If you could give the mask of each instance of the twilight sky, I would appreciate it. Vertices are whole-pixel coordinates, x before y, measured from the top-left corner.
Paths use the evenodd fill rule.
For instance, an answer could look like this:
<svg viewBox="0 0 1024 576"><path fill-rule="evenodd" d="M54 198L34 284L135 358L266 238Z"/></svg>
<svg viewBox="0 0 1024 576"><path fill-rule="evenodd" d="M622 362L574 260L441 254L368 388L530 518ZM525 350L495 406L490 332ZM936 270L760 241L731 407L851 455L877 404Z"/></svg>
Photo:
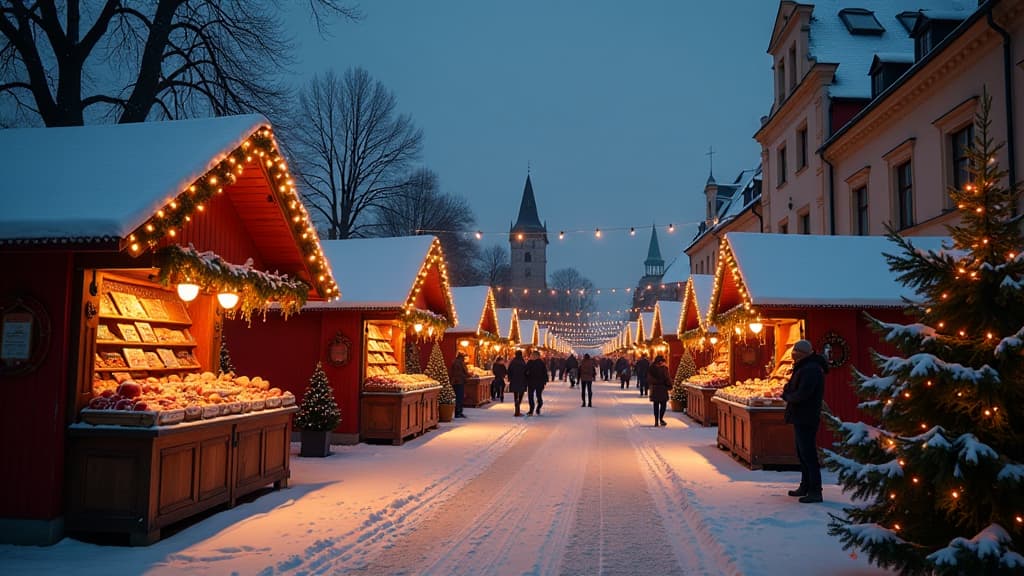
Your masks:
<svg viewBox="0 0 1024 576"><path fill-rule="evenodd" d="M550 236L548 272L571 265L602 289L619 288L618 294L598 297L600 310L616 310L628 304L620 289L635 286L642 274L652 222L658 224L663 257L671 262L693 238L696 222L704 218L703 188L709 172L707 148L714 146L714 174L719 181L731 181L740 170L757 166L760 146L751 138L771 103L771 63L766 51L778 3L765 0L724 0L717 2L650 0L635 2L544 0L485 2L474 0L362 2L363 21L336 24L330 38L320 38L303 12L286 15L297 42L296 83L332 68L340 72L359 65L396 94L399 111L409 114L424 133L423 164L438 173L443 191L468 198L487 243L507 243L507 230L516 216L529 165L541 219L547 223ZM630 226L638 227L635 239L628 236ZM602 239L595 239L594 228L603 230Z"/></svg>

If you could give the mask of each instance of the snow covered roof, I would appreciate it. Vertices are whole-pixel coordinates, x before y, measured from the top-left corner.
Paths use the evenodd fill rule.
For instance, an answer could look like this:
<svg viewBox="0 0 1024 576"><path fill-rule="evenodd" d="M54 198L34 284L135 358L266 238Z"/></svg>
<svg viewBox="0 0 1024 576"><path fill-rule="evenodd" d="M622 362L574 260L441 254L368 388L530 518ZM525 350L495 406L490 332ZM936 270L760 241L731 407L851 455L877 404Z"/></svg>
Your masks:
<svg viewBox="0 0 1024 576"><path fill-rule="evenodd" d="M639 338L643 340L650 340L653 338L654 326L654 312L641 312L640 317L643 323L643 333Z"/></svg>
<svg viewBox="0 0 1024 576"><path fill-rule="evenodd" d="M335 301L307 303L304 309L398 309L415 305L417 297L425 297L419 290L433 273L437 273L440 294L431 294L434 300L428 308L457 322L457 315L451 300L451 293L444 269L439 240L432 236L401 237L329 240L322 241L323 250L336 276L343 279L340 285L343 298ZM421 270L427 273L421 276Z"/></svg>
<svg viewBox="0 0 1024 576"><path fill-rule="evenodd" d="M755 168L741 171L732 184L717 184L720 190L727 190L727 195L718 209L718 216L712 225L699 230L692 241L691 246L703 237L713 232L722 230L754 204L760 201L761 195L762 169L760 165Z"/></svg>
<svg viewBox="0 0 1024 576"><path fill-rule="evenodd" d="M490 286L451 287L452 297L458 319L458 323L454 327L447 329L445 333L464 333L469 332L478 333L481 329L490 331L491 325L496 329L498 320L494 312L493 304L489 305L489 301L493 303ZM489 313L492 317L490 319L486 318Z"/></svg>
<svg viewBox="0 0 1024 576"><path fill-rule="evenodd" d="M945 18L966 19L977 7L977 3L957 0L815 0L809 34L809 56L818 62L838 64L833 83L829 89L830 95L836 98L862 98L867 99L871 97L871 83L868 73L875 53L913 52L913 41L896 16L901 13L921 10L926 16L941 15ZM852 35L838 15L845 8L862 8L872 12L885 31L879 35Z"/></svg>
<svg viewBox="0 0 1024 576"><path fill-rule="evenodd" d="M496 309L498 319L499 333L500 337L512 340L517 339L519 331L518 318L517 310L514 308L500 308Z"/></svg>
<svg viewBox="0 0 1024 576"><path fill-rule="evenodd" d="M707 312L710 306L712 290L714 283L714 275L695 274L690 276L685 291L676 334L681 335L687 331L705 327L707 318Z"/></svg>
<svg viewBox="0 0 1024 576"><path fill-rule="evenodd" d="M669 264L662 278L662 283L666 285L676 283L685 283L689 277L690 273L689 266L689 262L684 251L673 259Z"/></svg>
<svg viewBox="0 0 1024 576"><path fill-rule="evenodd" d="M896 280L883 254L899 254L899 247L884 236L837 236L777 234L731 233L726 235L715 279L715 314L722 314L728 311L721 295L723 283L734 282L741 294L745 291L752 306L903 307L903 297L912 298L916 294ZM912 237L910 242L919 249L940 250L948 238L934 237ZM787 266L788 260L802 264ZM722 278L727 271L733 278Z"/></svg>
<svg viewBox="0 0 1024 576"><path fill-rule="evenodd" d="M678 332L679 320L683 303L678 301L666 301L660 300L655 303L659 313L663 336L675 336Z"/></svg>
<svg viewBox="0 0 1024 576"><path fill-rule="evenodd" d="M539 345L538 336L537 324L536 320L526 319L519 319L520 339L520 344L530 346L534 346Z"/></svg>
<svg viewBox="0 0 1024 576"><path fill-rule="evenodd" d="M32 240L55 239L83 241L126 237L182 191L214 167L251 135L269 122L260 114L216 118L75 127L0 130L0 167L7 192L0 195L0 240Z"/></svg>

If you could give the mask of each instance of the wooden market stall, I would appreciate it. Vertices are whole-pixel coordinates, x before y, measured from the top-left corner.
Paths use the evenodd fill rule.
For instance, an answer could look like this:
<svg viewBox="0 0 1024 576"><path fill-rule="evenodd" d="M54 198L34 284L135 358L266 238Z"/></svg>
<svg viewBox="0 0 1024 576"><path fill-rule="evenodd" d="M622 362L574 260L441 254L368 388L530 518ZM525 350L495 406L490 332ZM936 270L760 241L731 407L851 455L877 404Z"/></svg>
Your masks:
<svg viewBox="0 0 1024 576"><path fill-rule="evenodd" d="M258 372L219 376L220 331L231 316L250 317L274 299L292 313L308 298L335 298L338 290L295 189L268 122L259 115L181 121L0 131L0 160L8 192L0 195L0 267L9 272L0 276L0 315L3 321L0 380L26 400L0 403L0 458L10 466L7 489L0 493L0 541L43 544L57 541L65 531L125 533L135 545L158 540L162 528L271 484L281 487L290 476L290 433L294 399L277 387L298 376L291 370L282 371L272 383Z"/></svg>
<svg viewBox="0 0 1024 576"><path fill-rule="evenodd" d="M420 361L418 341L437 341L456 320L445 262L439 240L430 236L336 240L323 241L324 255L341 281L342 300L308 303L297 318L287 320L275 313L254 320L251 327L231 326L226 327L235 365L267 375L274 381L284 368L280 358L290 358L288 364L301 367L307 378L284 382L295 394L304 390L317 362L321 362L343 416L331 442L348 444L369 440L385 440L400 445L406 438L424 433L437 426L439 383L421 374L406 374L407 362Z"/></svg>
<svg viewBox="0 0 1024 576"><path fill-rule="evenodd" d="M521 342L518 314L517 308L497 308L496 311L499 327L499 336L505 344L500 350L508 361L509 351L514 349Z"/></svg>
<svg viewBox="0 0 1024 576"><path fill-rule="evenodd" d="M728 382L728 348L716 328L709 324L707 312L711 299L714 277L710 275L692 275L686 283L677 332L683 343L693 354L698 371L683 386L686 393L686 414L698 423L708 427L717 425L717 412L711 403L711 399L716 391L724 382Z"/></svg>
<svg viewBox="0 0 1024 576"><path fill-rule="evenodd" d="M455 355L459 350L466 354L465 362L472 375L465 388L464 406L477 407L490 403L490 383L494 379L489 367L501 343L499 335L498 318L495 299L490 286L452 287L451 292L459 323L445 331L442 343L442 350L448 367L454 360Z"/></svg>
<svg viewBox="0 0 1024 576"><path fill-rule="evenodd" d="M856 237L730 233L722 240L713 291L710 319L723 332L738 335L730 340L732 385L719 391L714 399L719 417L718 444L752 466L797 464L791 427L783 422L784 403L779 396L792 370L791 345L800 339L808 339L829 362L824 400L830 410L844 421L860 419L849 366L871 373L871 349L886 350L887 346L870 330L864 312L884 321L903 321L904 298L914 295L890 273L884 254L896 252L896 246L885 237ZM943 238L912 238L914 245L924 249L939 249ZM823 426L818 435L818 446L828 446L832 440ZM780 267L786 259L797 259L805 265Z"/></svg>
<svg viewBox="0 0 1024 576"><path fill-rule="evenodd" d="M518 347L523 350L524 358L529 361L529 356L532 351L538 350L540 345L538 325L536 320L528 319L518 319L519 333L520 337Z"/></svg>
<svg viewBox="0 0 1024 576"><path fill-rule="evenodd" d="M679 321L682 309L682 301L657 301L655 305L656 309L656 321L667 351L665 355L670 376L674 378L683 354L683 345L678 333Z"/></svg>

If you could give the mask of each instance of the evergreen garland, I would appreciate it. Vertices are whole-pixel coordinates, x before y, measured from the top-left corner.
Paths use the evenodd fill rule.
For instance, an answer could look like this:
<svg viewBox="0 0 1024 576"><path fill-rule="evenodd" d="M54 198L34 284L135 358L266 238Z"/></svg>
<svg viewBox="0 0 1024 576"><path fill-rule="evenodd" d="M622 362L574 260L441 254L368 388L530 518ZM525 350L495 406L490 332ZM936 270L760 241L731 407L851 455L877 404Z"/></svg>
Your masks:
<svg viewBox="0 0 1024 576"><path fill-rule="evenodd" d="M410 338L406 338L405 361L405 374L417 374L424 373L420 365L419 350L418 346L414 340Z"/></svg>
<svg viewBox="0 0 1024 576"><path fill-rule="evenodd" d="M915 249L910 240L889 233L900 253L886 256L898 279L922 296L911 309L918 323L905 325L868 319L887 342L899 349L896 355L873 354L878 376L855 372L855 384L862 407L878 425L843 422L833 418L830 422L841 439L834 451L825 450L827 467L837 472L844 491L852 494L854 504L829 522L829 533L840 538L845 549L855 548L866 553L874 564L908 574L1020 574L1024 569L1024 345L1024 238L1016 212L1023 191L1018 183L1007 189L998 184L1007 175L995 162L1002 145L994 146L989 134L989 96L985 93L975 124L976 136L967 151L973 183L950 193L962 217L959 225L950 229L954 250L928 251Z"/></svg>
<svg viewBox="0 0 1024 576"><path fill-rule="evenodd" d="M341 420L341 414L326 376L319 361L304 394L298 412L295 417L295 427L300 430L313 431L330 431L337 427Z"/></svg>
<svg viewBox="0 0 1024 576"><path fill-rule="evenodd" d="M682 385L697 372L695 361L689 350L685 350L677 368L671 392L671 399L685 404L687 399L685 390Z"/></svg>
<svg viewBox="0 0 1024 576"><path fill-rule="evenodd" d="M439 344L435 341L433 344L430 357L425 372L426 375L440 383L442 387L439 393L439 404L455 405L455 393L450 381L448 373L442 353Z"/></svg>
<svg viewBox="0 0 1024 576"><path fill-rule="evenodd" d="M232 374L235 372L235 368L232 362L226 340L226 336L222 334L221 336L219 360L220 370L220 374Z"/></svg>

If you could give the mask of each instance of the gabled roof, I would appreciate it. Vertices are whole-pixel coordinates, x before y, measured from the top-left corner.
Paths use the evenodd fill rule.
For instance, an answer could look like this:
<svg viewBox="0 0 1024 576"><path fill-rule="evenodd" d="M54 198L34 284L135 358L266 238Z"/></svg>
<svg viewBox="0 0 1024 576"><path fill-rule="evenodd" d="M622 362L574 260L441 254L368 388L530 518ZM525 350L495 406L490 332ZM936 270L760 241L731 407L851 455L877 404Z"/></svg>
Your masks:
<svg viewBox="0 0 1024 576"><path fill-rule="evenodd" d="M496 313L495 302L491 288L486 286L451 287L452 297L459 323L447 329L445 333L470 333L479 334L482 330L497 335L499 330L498 317Z"/></svg>
<svg viewBox="0 0 1024 576"><path fill-rule="evenodd" d="M653 339L655 319L655 312L641 312L640 316L643 322L643 331L639 338L644 341Z"/></svg>
<svg viewBox="0 0 1024 576"><path fill-rule="evenodd" d="M656 302L655 306L659 316L662 336L677 336L678 330L683 303L678 301L666 301L660 300Z"/></svg>
<svg viewBox="0 0 1024 576"><path fill-rule="evenodd" d="M634 321L630 321L627 326L627 345L634 345L640 337L641 332L640 327L640 319Z"/></svg>
<svg viewBox="0 0 1024 576"><path fill-rule="evenodd" d="M497 308L496 313L498 318L499 330L499 336L510 340L513 345L518 344L520 340L520 329L518 317L518 313L516 308Z"/></svg>
<svg viewBox="0 0 1024 576"><path fill-rule="evenodd" d="M899 254L899 247L884 236L833 236L781 234L728 233L721 244L719 264L716 270L712 300L712 315L717 318L738 307L882 307L901 308L906 305L903 298L915 298L915 292L898 282L890 270L884 254ZM909 240L919 249L940 250L948 238L934 237L914 237ZM788 267L783 271L779 269L779 254L799 255L805 265Z"/></svg>
<svg viewBox="0 0 1024 576"><path fill-rule="evenodd" d="M549 336L550 336L548 327L538 324L537 327L538 346L546 348L550 348L550 341Z"/></svg>
<svg viewBox="0 0 1024 576"><path fill-rule="evenodd" d="M511 230L512 233L546 233L546 227L542 225L539 216L530 176L528 175L526 181L517 220Z"/></svg>
<svg viewBox="0 0 1024 576"><path fill-rule="evenodd" d="M707 311L710 303L714 279L712 275L695 275L690 277L687 283L681 308L677 333L680 336L691 330L706 329Z"/></svg>
<svg viewBox="0 0 1024 576"><path fill-rule="evenodd" d="M519 344L527 346L537 346L540 344L538 340L539 335L538 330L537 321L530 319L519 319L520 337Z"/></svg>
<svg viewBox="0 0 1024 576"><path fill-rule="evenodd" d="M455 310L440 241L434 236L410 236L403 237L327 240L322 242L325 254L336 272L346 272L341 288L345 298L336 301L308 303L303 309L347 309L424 310L445 316L451 324L457 324L458 318Z"/></svg>
<svg viewBox="0 0 1024 576"><path fill-rule="evenodd" d="M667 285L671 283L685 283L688 279L690 275L688 257L684 251L677 255L668 265L662 278L662 283Z"/></svg>

